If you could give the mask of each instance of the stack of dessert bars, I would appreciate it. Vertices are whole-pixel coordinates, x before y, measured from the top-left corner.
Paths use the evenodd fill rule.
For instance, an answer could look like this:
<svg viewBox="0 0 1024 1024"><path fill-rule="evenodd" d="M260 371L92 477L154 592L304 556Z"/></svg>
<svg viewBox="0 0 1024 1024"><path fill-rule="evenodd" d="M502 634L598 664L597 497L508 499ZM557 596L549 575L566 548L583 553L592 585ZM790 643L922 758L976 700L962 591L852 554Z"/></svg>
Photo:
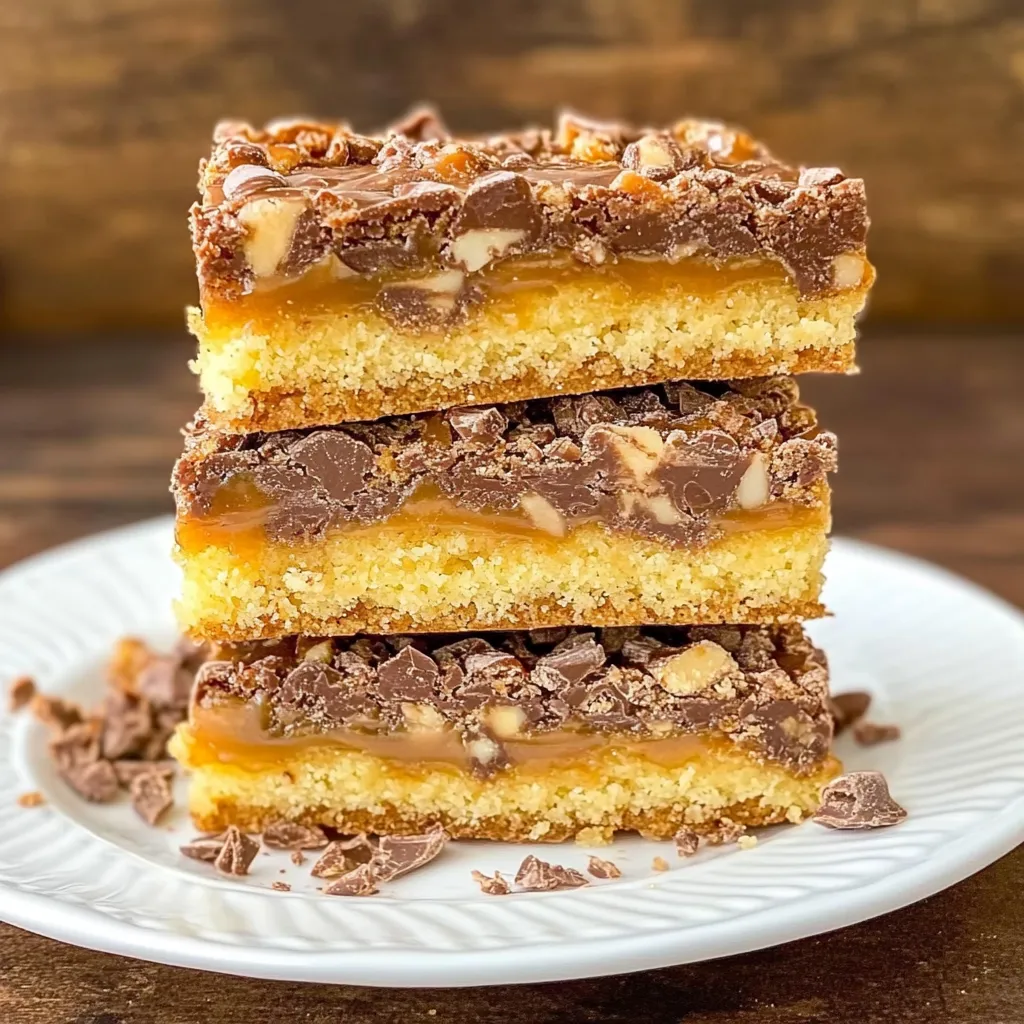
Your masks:
<svg viewBox="0 0 1024 1024"><path fill-rule="evenodd" d="M563 115L555 129L457 139L426 111L374 138L333 123L221 124L191 213L202 305L191 318L204 401L174 472L182 627L210 647L172 751L191 772L190 810L199 828L259 830L271 820L326 825L344 832L417 833L439 824L454 837L603 843L619 829L665 838L685 829L712 838L809 815L836 773L826 662L800 624L819 614L836 442L801 401L793 373L853 369L855 322L871 283L863 183L831 168L793 169L743 132L696 119L645 131Z"/></svg>

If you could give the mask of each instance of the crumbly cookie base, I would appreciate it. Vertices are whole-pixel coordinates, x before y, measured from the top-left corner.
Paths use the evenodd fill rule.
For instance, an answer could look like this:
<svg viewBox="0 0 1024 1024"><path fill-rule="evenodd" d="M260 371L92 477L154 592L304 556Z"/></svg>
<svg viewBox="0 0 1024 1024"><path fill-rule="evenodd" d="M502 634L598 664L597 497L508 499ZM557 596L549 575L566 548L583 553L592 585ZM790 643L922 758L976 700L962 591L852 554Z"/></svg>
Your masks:
<svg viewBox="0 0 1024 1024"><path fill-rule="evenodd" d="M532 771L506 770L484 780L453 767L399 763L362 752L318 746L284 757L272 767L250 769L234 764L193 763L189 726L180 726L169 747L173 755L191 772L189 807L196 828L215 833L233 824L246 831L260 831L269 823L282 820L330 826L346 833L416 834L439 822L453 837L517 842L573 840L588 844L609 843L616 831L637 831L654 838L670 838L684 824L703 834L716 831L724 818L751 826L800 821L818 807L820 789L842 770L831 756L808 775L798 775L732 746L718 744L674 766L661 765L621 747L581 760Z"/></svg>
<svg viewBox="0 0 1024 1024"><path fill-rule="evenodd" d="M698 549L675 548L649 539L611 532L593 523L579 526L563 539L504 536L470 530L383 526L337 533L310 545L263 544L258 552L236 553L213 544L197 551L176 551L185 578L176 611L183 630L206 640L243 640L298 634L321 636L371 632L382 633L534 628L544 626L794 622L822 615L819 599L829 524L828 508L809 511L801 526L737 532Z"/></svg>
<svg viewBox="0 0 1024 1024"><path fill-rule="evenodd" d="M190 312L190 328L200 342L194 368L206 398L203 414L216 426L239 432L267 431L362 420L470 404L503 402L684 379L718 379L816 371L847 372L854 370L855 319L865 303L866 288L818 299L801 298L788 280L739 283L710 295L694 295L677 285L640 298L611 283L572 283L517 296L514 311L486 307L473 311L465 324L444 332L408 333L397 330L372 311L359 308L340 313L298 308L269 326L244 318L209 329L198 309Z"/></svg>

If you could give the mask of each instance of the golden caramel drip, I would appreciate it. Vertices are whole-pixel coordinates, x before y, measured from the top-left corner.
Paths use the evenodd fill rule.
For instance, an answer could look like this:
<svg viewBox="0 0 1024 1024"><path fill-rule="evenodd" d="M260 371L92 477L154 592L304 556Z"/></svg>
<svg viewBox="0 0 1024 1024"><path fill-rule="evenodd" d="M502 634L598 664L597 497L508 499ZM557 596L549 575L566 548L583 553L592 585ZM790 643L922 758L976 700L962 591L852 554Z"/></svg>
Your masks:
<svg viewBox="0 0 1024 1024"><path fill-rule="evenodd" d="M784 266L772 260L752 259L718 262L689 256L674 262L664 258L623 256L598 266L585 265L566 256L530 255L507 257L470 276L468 280L484 289L486 296L482 303L493 313L522 316L528 308L517 301L520 294L529 293L531 306L535 305L537 292L548 291L553 297L565 283L591 282L596 286L622 288L624 299L640 300L679 287L691 295L709 298L724 290L749 282L785 283L791 280ZM371 310L380 287L435 274L444 268L434 264L416 272L412 270L375 275L340 276L327 264L320 264L294 280L269 279L261 282L251 294L225 299L206 289L201 296L205 323L209 331L234 330L246 324L259 333L269 333L282 320L349 313L354 310Z"/></svg>
<svg viewBox="0 0 1024 1024"><path fill-rule="evenodd" d="M459 735L449 725L436 729L415 729L387 732L341 728L326 733L294 738L270 738L264 730L261 710L253 704L234 702L212 707L195 707L191 710L188 734L189 763L192 768L215 764L227 764L253 771L272 769L314 749L341 748L370 754L396 763L462 770L470 768L470 758ZM643 757L664 767L681 766L725 739L718 733L664 735L657 738L632 739L589 731L582 727L568 727L517 739L505 739L502 744L514 767L521 772L546 772L564 765L578 767L593 755L607 756L610 751L619 750ZM674 727L669 723L654 723L654 727L667 733Z"/></svg>

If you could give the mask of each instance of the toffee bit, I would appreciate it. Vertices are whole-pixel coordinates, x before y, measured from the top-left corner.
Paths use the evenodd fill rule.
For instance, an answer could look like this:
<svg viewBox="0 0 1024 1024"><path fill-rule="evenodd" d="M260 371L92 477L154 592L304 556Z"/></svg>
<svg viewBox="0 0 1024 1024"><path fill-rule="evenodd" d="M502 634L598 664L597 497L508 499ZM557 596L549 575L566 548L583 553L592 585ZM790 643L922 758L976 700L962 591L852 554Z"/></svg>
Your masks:
<svg viewBox="0 0 1024 1024"><path fill-rule="evenodd" d="M39 807L44 805L46 801L42 793L38 791L31 791L20 794L17 798L17 803L19 807L27 809Z"/></svg>
<svg viewBox="0 0 1024 1024"><path fill-rule="evenodd" d="M621 877L622 873L618 866L614 862L591 855L588 861L587 871L593 876L600 879L612 879Z"/></svg>
<svg viewBox="0 0 1024 1024"><path fill-rule="evenodd" d="M490 895L506 895L512 892L508 883L499 871L495 871L492 877L477 870L473 870L471 873L473 879L479 886L481 892Z"/></svg>

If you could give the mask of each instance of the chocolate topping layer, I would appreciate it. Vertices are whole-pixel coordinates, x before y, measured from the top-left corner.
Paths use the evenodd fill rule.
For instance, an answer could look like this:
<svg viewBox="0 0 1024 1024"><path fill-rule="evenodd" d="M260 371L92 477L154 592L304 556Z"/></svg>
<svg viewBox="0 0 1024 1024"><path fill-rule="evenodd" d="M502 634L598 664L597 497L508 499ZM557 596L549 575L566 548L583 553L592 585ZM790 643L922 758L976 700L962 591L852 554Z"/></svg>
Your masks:
<svg viewBox="0 0 1024 1024"><path fill-rule="evenodd" d="M765 757L799 771L811 769L828 754L833 722L827 702L827 662L798 627L620 627L594 631L560 629L475 635L297 638L220 647L197 674L191 713L241 701L260 707L267 739L307 736L343 729L377 732L428 728L456 730L478 772L486 775L514 763L506 744L558 729L583 729L645 739L713 730Z"/></svg>
<svg viewBox="0 0 1024 1024"><path fill-rule="evenodd" d="M496 261L524 253L559 254L593 266L634 254L673 260L694 256L719 261L750 257L782 263L804 295L820 294L856 283L837 279L836 257L863 249L868 225L863 182L832 168L797 168L784 164L746 133L714 121L684 120L667 129L636 128L563 114L554 131L533 129L485 138L454 139L434 116L420 113L376 136L361 136L340 123L277 121L261 129L237 121L217 125L212 155L200 165L200 201L191 208L193 241L203 291L230 298L251 291L263 277L280 283L318 264L331 265L337 275L410 276L407 285L380 289L376 299L377 310L400 326L430 328L455 320L482 291L474 287L474 275ZM440 289L422 273L453 272ZM441 290L447 301L430 301Z"/></svg>
<svg viewBox="0 0 1024 1024"><path fill-rule="evenodd" d="M774 501L811 505L821 500L819 484L836 465L835 435L818 430L814 411L801 404L794 379L779 377L722 383L676 384L411 416L304 431L227 435L196 424L186 436L186 451L175 467L173 485L179 517L230 524L232 514L242 515L248 527L260 522L271 540L314 539L345 524L367 525L385 520L414 498L440 497L465 512L520 516L524 525L558 536L575 524L589 521L683 545L701 544L716 535L722 513L760 508Z"/></svg>

